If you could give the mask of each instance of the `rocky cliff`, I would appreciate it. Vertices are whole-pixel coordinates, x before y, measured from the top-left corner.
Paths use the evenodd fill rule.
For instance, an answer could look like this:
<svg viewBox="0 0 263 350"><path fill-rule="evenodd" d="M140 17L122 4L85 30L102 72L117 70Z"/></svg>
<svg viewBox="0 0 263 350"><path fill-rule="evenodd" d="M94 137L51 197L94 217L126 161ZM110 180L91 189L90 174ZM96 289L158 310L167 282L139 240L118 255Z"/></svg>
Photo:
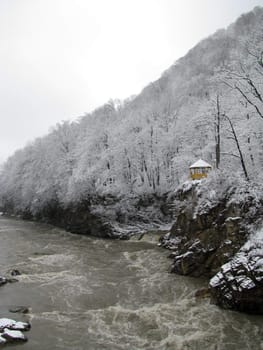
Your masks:
<svg viewBox="0 0 263 350"><path fill-rule="evenodd" d="M60 227L70 232L78 234L89 235L101 238L122 239L128 239L134 235L140 236L149 229L157 229L162 225L171 222L172 218L171 207L172 199L168 198L168 194L160 196L153 194L137 196L131 195L129 197L119 196L113 196L108 194L107 196L90 196L84 201L77 203L72 202L62 206L58 201L53 201L33 212L28 208L17 210L14 206L12 202L5 203L5 205L0 206L0 212L8 216L16 216L26 220L34 220L46 223Z"/></svg>
<svg viewBox="0 0 263 350"><path fill-rule="evenodd" d="M188 182L182 185L176 192L174 196L174 208L176 220L169 233L162 238L161 242L163 246L172 250L170 256L173 260L171 272L192 276L207 276L211 278L210 285L212 297L215 303L225 307L247 312L262 313L263 309L263 249L263 240L252 238L257 236L263 221L263 199L258 195L257 186L220 176L214 175L209 179L198 182Z"/></svg>

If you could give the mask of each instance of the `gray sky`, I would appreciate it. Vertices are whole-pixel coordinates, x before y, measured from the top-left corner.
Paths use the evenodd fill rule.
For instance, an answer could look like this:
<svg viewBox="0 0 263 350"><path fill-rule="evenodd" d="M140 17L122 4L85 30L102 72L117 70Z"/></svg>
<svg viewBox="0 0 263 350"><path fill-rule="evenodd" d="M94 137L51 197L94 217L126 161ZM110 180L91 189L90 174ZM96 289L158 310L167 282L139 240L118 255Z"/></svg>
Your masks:
<svg viewBox="0 0 263 350"><path fill-rule="evenodd" d="M0 157L0 162L31 140L48 132L49 128L62 120L73 119L90 111L112 98L124 98L137 93L151 81L158 79L163 71L184 54L200 40L235 21L240 14L250 11L256 6L263 6L263 0L0 0Z"/></svg>

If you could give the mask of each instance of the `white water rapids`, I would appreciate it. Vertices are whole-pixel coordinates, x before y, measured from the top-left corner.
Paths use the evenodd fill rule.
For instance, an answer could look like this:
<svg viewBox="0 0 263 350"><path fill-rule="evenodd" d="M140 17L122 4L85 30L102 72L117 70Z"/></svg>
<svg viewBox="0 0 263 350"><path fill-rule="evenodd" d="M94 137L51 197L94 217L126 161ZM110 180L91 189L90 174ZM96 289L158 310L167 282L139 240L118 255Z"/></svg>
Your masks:
<svg viewBox="0 0 263 350"><path fill-rule="evenodd" d="M12 349L31 350L51 350L55 349L72 350L140 350L263 350L262 316L254 316L223 310L211 304L208 299L196 299L194 295L197 290L207 285L207 281L179 276L167 273L171 262L167 257L169 252L157 247L155 243L140 241L110 241L69 234L62 230L50 226L0 217L0 275L8 275L12 269L18 269L22 274L18 276L19 282L8 284L0 287L0 316L30 321L32 328L27 334L29 341L24 344L12 346ZM30 313L25 315L8 313L8 308L12 305L30 306Z"/></svg>

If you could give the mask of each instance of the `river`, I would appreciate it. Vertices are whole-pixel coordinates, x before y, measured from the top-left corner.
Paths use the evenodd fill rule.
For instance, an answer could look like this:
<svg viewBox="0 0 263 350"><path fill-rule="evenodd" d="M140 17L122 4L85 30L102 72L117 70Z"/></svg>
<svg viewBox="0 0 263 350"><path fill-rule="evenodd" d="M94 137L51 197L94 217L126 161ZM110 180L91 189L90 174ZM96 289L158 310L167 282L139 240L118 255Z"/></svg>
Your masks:
<svg viewBox="0 0 263 350"><path fill-rule="evenodd" d="M51 350L55 349L72 350L138 350L142 349L153 350L256 350L263 349L262 317L222 310L210 304L208 299L197 299L193 296L198 289L206 286L206 281L169 274L168 272L171 261L167 258L168 252L149 241L115 241L98 239L71 234L52 226L0 217L0 273L7 276L13 268L20 270L22 275L18 276L19 282L6 284L0 288L0 304L1 316L30 321L32 328L27 334L29 341L23 344L12 345L10 349L33 350ZM25 315L8 313L10 305L30 306L30 312Z"/></svg>

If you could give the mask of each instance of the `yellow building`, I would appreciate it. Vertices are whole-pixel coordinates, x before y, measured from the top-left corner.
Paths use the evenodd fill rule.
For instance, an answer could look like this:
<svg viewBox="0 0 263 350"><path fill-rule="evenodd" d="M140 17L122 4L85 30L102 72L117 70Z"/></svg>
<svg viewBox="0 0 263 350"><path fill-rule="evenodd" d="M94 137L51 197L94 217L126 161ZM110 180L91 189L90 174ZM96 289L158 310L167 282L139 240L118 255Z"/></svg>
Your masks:
<svg viewBox="0 0 263 350"><path fill-rule="evenodd" d="M203 178L206 178L208 173L212 170L212 166L206 162L201 159L200 159L197 161L189 167L190 171L190 175L193 181L194 180L199 180Z"/></svg>

